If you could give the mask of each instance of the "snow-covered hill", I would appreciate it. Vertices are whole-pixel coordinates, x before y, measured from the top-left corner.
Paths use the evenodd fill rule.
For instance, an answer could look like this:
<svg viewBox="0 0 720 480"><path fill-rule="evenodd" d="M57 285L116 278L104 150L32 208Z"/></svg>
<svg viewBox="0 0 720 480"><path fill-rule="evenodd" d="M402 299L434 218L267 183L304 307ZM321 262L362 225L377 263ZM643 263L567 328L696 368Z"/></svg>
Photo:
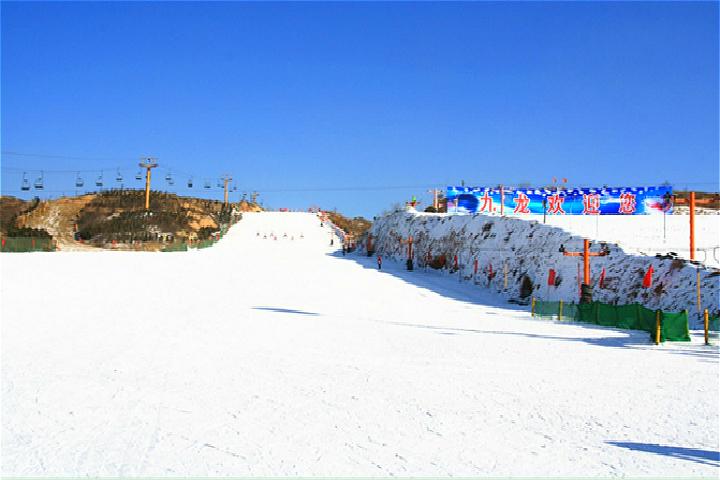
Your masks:
<svg viewBox="0 0 720 480"><path fill-rule="evenodd" d="M510 475L599 476L715 476L718 472L718 350L698 343L651 345L645 333L533 320L525 309L506 304L498 295L434 272L407 272L402 265L387 261L378 272L373 258L341 255L337 240L330 246L331 228L312 215L295 213L249 213L214 247L197 251L166 253L132 252L1 254L2 474L6 476L391 476L505 476Z"/></svg>
<svg viewBox="0 0 720 480"><path fill-rule="evenodd" d="M581 257L566 257L559 251L562 245L569 251L582 251L583 238L563 229L524 219L497 216L424 214L411 212L396 212L376 219L371 230L377 252L402 262L407 258L406 240L412 235L414 242L414 256L419 267L423 268L429 259L445 255L448 270L460 280L469 281L511 299L520 299L523 278L528 277L533 286L533 297L549 300L577 301L582 274ZM718 310L719 277L716 269L693 265L682 260L664 259L628 253L616 244L609 244L610 254L604 257L594 257L591 262L591 274L594 283L598 281L603 267L606 273L603 289L596 285L594 299L608 303L626 304L638 302L650 308L671 311L689 310L694 327L699 327L700 316L697 310L696 277L700 271L702 309ZM630 219L625 217L609 217L601 219L607 231L620 238L632 238ZM587 232L588 221L575 220L566 222L565 227ZM651 265L654 270L652 288L642 288L643 277ZM560 282L559 286L547 286L549 269L556 270ZM631 251L642 245L641 240L632 240ZM591 250L599 251L601 242L596 242ZM478 274L474 275L476 259L478 263ZM459 269L453 268L456 255ZM494 276L488 281L491 271Z"/></svg>

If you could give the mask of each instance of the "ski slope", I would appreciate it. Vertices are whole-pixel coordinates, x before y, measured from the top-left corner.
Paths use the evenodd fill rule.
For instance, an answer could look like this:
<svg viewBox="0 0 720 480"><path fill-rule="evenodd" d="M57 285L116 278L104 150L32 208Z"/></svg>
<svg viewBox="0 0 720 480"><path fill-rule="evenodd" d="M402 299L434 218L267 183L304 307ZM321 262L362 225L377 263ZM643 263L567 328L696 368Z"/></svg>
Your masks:
<svg viewBox="0 0 720 480"><path fill-rule="evenodd" d="M165 253L130 252L5 254L1 256L2 367L2 474L9 476L417 476L593 475L716 476L720 471L718 428L718 349L698 343L650 345L645 333L533 320L525 309L514 309L486 293L433 272L408 272L388 260L378 272L373 258L343 256L330 244L331 230L312 215L300 213L248 213L215 247L200 251Z"/></svg>

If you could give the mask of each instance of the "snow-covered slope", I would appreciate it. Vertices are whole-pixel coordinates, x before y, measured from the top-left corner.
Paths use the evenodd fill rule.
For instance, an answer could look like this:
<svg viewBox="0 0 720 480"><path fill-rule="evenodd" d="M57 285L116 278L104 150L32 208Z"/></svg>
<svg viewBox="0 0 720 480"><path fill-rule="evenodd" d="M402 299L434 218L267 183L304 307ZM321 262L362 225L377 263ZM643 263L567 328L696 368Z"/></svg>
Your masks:
<svg viewBox="0 0 720 480"><path fill-rule="evenodd" d="M518 299L521 295L521 285L524 277L528 277L533 285L533 295L541 299L552 300L577 301L582 273L582 258L565 256L559 251L562 245L569 251L582 251L583 239L564 230L537 222L515 218L480 215L439 215L396 212L376 219L371 230L377 252L400 261L407 259L407 248L403 242L411 235L414 240L414 256L419 267L425 267L426 259L446 255L448 269L461 280L470 281L510 298ZM659 308L668 311L689 310L693 324L697 327L701 318L697 311L696 274L700 271L702 308L718 309L719 276L717 270L695 266L684 261L629 254L615 244L609 244L610 254L604 257L594 257L591 262L591 273L594 283L598 281L602 268L606 270L604 288L595 287L594 299L609 303L625 304L637 302L654 309ZM651 265L654 271L652 288L642 288L643 276ZM547 286L548 273L551 268L557 272L561 283L557 286ZM458 256L459 272L454 269L454 256ZM592 250L598 251L601 245L597 241ZM478 275L474 275L476 258L478 262ZM490 270L495 276L488 282ZM609 224L612 218L602 219ZM616 217L624 222L626 218Z"/></svg>
<svg viewBox="0 0 720 480"><path fill-rule="evenodd" d="M718 349L697 343L650 345L646 334L533 320L525 310L499 303L497 295L433 272L409 272L389 261L378 272L371 257L343 256L329 245L330 228L310 214L248 213L214 248L174 253L117 252L1 254L2 474L8 476L333 476L674 475L712 476L718 474Z"/></svg>
<svg viewBox="0 0 720 480"><path fill-rule="evenodd" d="M642 254L653 256L659 253L675 252L682 258L689 259L689 214L682 215L588 216L572 215L546 216L547 225L556 226L578 236L615 243L621 246L627 253ZM695 215L696 259L709 266L720 268L720 214L707 214ZM535 220L542 223L542 216L536 216Z"/></svg>

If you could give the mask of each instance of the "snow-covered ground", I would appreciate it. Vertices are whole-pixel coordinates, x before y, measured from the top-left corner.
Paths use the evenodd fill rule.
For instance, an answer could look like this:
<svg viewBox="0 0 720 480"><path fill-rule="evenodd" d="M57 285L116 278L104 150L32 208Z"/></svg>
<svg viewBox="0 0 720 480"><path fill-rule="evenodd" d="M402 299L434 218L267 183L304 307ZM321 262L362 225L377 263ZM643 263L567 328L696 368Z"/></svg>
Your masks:
<svg viewBox="0 0 720 480"><path fill-rule="evenodd" d="M694 475L715 476L719 473L718 350L700 343L651 345L646 334L531 319L526 309L510 308L488 292L433 272L407 272L390 260L378 272L373 259L356 255L345 257L329 246L330 231L310 214L294 213L247 214L213 249L173 253L133 252L2 254L2 266L2 474L32 476L219 476L322 475L326 476L519 475ZM278 240L262 237L273 232Z"/></svg>

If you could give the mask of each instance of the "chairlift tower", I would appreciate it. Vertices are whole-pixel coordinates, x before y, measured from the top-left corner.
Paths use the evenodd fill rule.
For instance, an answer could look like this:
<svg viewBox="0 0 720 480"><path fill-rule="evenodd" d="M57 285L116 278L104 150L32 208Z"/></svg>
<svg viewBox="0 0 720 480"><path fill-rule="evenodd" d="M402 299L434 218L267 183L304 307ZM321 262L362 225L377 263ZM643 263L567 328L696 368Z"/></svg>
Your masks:
<svg viewBox="0 0 720 480"><path fill-rule="evenodd" d="M144 157L139 164L140 167L146 169L145 199L145 210L149 210L150 200L151 171L151 169L158 167L157 159L153 157Z"/></svg>
<svg viewBox="0 0 720 480"><path fill-rule="evenodd" d="M223 182L224 194L224 206L227 207L228 205L229 200L228 193L228 186L231 181L232 181L232 177L230 175L226 174L221 178L222 184Z"/></svg>

